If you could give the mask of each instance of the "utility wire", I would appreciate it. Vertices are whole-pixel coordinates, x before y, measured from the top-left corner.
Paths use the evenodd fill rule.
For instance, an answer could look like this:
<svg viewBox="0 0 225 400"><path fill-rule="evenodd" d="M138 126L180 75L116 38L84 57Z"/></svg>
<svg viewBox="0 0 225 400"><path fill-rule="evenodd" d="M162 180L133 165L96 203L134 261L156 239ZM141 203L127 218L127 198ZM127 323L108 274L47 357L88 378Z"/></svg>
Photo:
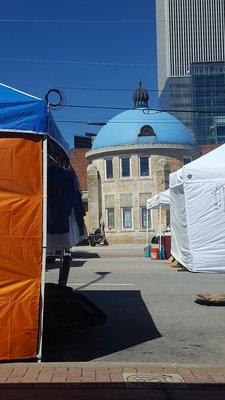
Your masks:
<svg viewBox="0 0 225 400"><path fill-rule="evenodd" d="M173 18L169 19L159 19L137 20L125 20L127 19L121 20L72 20L66 19L68 20L60 19L62 20L46 19L48 20L40 19L0 19L0 22L11 23L65 23L80 23L78 24L87 23L96 23L100 24L111 23L152 23L161 22L165 23L178 22L200 22L202 21L207 22L209 21L205 18L197 19L176 19ZM217 19L214 21L220 22L223 20L221 19Z"/></svg>
<svg viewBox="0 0 225 400"><path fill-rule="evenodd" d="M0 61L9 61L28 62L49 63L69 64L86 65L94 65L115 66L123 66L130 67L128 66L135 67L153 67L157 66L157 63L129 63L109 62L82 61L68 60L55 60L43 59L23 58L4 57L0 57Z"/></svg>
<svg viewBox="0 0 225 400"><path fill-rule="evenodd" d="M211 114L209 113L216 114L220 114L225 113L225 110L216 111L212 110L197 110L177 109L158 109L153 113L168 112L177 112L188 113L192 113ZM136 108L118 107L103 106L85 105L81 105L65 104L64 107L73 108L79 108L94 109L98 109L117 110L139 110L139 108L135 109ZM143 106L144 111L145 110L148 110L148 108ZM152 109L150 109L151 111L151 115L153 114Z"/></svg>
<svg viewBox="0 0 225 400"><path fill-rule="evenodd" d="M87 23L97 23L99 24L104 23L102 24L109 23L152 23L156 21L154 20L105 20L57 20L53 20L46 19L48 20L38 19L0 19L0 22L11 23L22 23L26 22L33 23L80 23L78 24ZM162 22L164 22L163 19Z"/></svg>
<svg viewBox="0 0 225 400"><path fill-rule="evenodd" d="M125 92L134 92L134 90L132 89L126 89L108 88L96 88L80 87L76 87L62 86L58 86L59 89L66 90L77 90L94 91L108 91ZM145 89L149 91L155 91L153 90L149 89ZM156 91L158 90L154 90Z"/></svg>
<svg viewBox="0 0 225 400"><path fill-rule="evenodd" d="M100 109L117 110L127 110L127 108L123 107L118 107L98 106L86 105L88 106L82 105L77 105L69 104L65 104L64 107L73 108L78 108L95 109Z"/></svg>
<svg viewBox="0 0 225 400"><path fill-rule="evenodd" d="M55 60L41 59L21 58L2 57L1 56L0 61L11 61L28 62L32 62L51 63L70 64L87 65L96 65L115 66L154 66L157 64L145 63L120 63L114 62L116 63L108 62L93 62L85 61L65 60Z"/></svg>
<svg viewBox="0 0 225 400"><path fill-rule="evenodd" d="M73 90L94 91L103 91L108 92L106 91L125 92L135 92L136 89L125 89L119 88L121 89L115 88L100 88L80 87L60 86L58 86L59 89L66 90ZM171 94L181 95L184 94L188 94L193 95L193 91L189 90L185 90L177 89L179 90L174 90L166 89L168 90L163 90L163 93L168 92ZM162 89L151 89L143 87L149 92L162 92ZM216 89L215 93L210 93L210 97L211 96L223 93L224 95L224 90L218 91ZM203 93L201 94L195 94L195 97L209 96L209 93ZM216 87L216 85L220 86L221 88L221 83L216 83L212 86ZM204 84L202 85L194 85L197 86L202 86L203 90L204 88ZM225 82L224 80L224 84L225 86Z"/></svg>
<svg viewBox="0 0 225 400"><path fill-rule="evenodd" d="M128 122L122 121L108 121L102 122L86 121L67 120L55 120L56 122L61 123L70 123L87 125L100 126L102 126L110 124L125 124L129 123L130 124L149 123L149 121L132 121ZM180 121L175 121L161 120L155 121L154 119L154 124L162 123L167 124L165 123L172 124L170 123L176 124L180 124Z"/></svg>

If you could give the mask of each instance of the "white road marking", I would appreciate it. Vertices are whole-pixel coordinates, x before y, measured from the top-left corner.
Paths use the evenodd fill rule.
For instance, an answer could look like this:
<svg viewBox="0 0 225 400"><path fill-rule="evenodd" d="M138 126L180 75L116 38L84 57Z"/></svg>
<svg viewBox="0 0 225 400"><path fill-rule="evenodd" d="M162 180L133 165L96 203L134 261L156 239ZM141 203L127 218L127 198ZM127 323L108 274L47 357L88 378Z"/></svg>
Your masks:
<svg viewBox="0 0 225 400"><path fill-rule="evenodd" d="M134 286L134 284L122 284L100 283L99 284L93 283L69 283L71 282L67 283L72 286L77 286L86 285L91 286L89 285L96 286Z"/></svg>

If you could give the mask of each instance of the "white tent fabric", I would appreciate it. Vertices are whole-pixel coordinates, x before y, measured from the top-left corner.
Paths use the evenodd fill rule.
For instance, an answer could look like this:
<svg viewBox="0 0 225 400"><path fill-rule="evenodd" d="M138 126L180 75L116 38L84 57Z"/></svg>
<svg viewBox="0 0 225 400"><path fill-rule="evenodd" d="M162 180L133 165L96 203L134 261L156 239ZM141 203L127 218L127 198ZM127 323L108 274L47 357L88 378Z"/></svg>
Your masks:
<svg viewBox="0 0 225 400"><path fill-rule="evenodd" d="M225 272L225 145L222 145L213 151L184 166L179 170L170 175L171 229L172 238L171 249L172 255L183 265L189 270L193 272L208 272L212 273Z"/></svg>
<svg viewBox="0 0 225 400"><path fill-rule="evenodd" d="M161 218L162 210L169 209L170 207L170 189L166 189L168 190L159 193L153 197L147 200L147 204L146 206L148 210L157 209L159 210L158 219L159 223L158 230L158 234L160 238L159 245L160 250L161 248L161 238L162 234L161 229ZM146 245L148 242L148 227L146 230ZM147 220L147 228L148 226L148 219ZM148 214L147 213L147 218L148 218Z"/></svg>
<svg viewBox="0 0 225 400"><path fill-rule="evenodd" d="M161 204L162 209L169 209L170 207L170 191L168 188L167 190L159 193L153 197L147 200L147 209L155 209L159 207Z"/></svg>

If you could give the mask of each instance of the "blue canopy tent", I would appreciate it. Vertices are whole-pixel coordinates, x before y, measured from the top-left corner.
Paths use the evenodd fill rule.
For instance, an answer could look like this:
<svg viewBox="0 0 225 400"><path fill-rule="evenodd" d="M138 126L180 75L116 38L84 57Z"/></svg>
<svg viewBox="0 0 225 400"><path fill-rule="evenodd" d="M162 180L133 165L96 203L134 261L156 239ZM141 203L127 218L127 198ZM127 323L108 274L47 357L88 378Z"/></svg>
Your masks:
<svg viewBox="0 0 225 400"><path fill-rule="evenodd" d="M46 100L41 99L0 83L0 215L1 219L0 234L0 303L5 302L8 309L7 319L0 306L0 323L6 327L0 338L0 360L41 357L43 319L46 254L46 248L61 250L69 248L84 237L85 231L83 218L84 212L79 184L76 174L70 163L69 152L69 147L55 123Z"/></svg>
<svg viewBox="0 0 225 400"><path fill-rule="evenodd" d="M55 142L59 144L69 156L69 147L67 143L56 125L48 107L47 101L23 92L8 86L0 83L0 131L5 132L13 132L38 134L47 135Z"/></svg>

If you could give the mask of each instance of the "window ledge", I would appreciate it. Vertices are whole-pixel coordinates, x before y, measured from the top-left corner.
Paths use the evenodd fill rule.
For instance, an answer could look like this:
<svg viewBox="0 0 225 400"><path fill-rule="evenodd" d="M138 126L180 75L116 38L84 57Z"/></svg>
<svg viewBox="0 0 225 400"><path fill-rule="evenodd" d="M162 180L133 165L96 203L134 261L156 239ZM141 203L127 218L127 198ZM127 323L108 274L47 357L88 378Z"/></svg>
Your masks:
<svg viewBox="0 0 225 400"><path fill-rule="evenodd" d="M151 228L150 229L149 227L148 232L155 232L155 229ZM142 232L146 232L146 229L139 228L141 229L138 231Z"/></svg>
<svg viewBox="0 0 225 400"><path fill-rule="evenodd" d="M132 181L135 179L133 178L124 178L120 177L119 180L120 181Z"/></svg>

